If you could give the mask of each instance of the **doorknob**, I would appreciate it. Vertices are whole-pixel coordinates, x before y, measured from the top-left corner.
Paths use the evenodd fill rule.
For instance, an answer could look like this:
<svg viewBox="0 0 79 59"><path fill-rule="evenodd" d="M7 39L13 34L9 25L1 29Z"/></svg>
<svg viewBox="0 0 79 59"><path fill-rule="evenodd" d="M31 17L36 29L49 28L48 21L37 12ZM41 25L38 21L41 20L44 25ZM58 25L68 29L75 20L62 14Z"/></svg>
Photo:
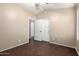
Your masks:
<svg viewBox="0 0 79 59"><path fill-rule="evenodd" d="M41 30L40 32L42 32Z"/></svg>

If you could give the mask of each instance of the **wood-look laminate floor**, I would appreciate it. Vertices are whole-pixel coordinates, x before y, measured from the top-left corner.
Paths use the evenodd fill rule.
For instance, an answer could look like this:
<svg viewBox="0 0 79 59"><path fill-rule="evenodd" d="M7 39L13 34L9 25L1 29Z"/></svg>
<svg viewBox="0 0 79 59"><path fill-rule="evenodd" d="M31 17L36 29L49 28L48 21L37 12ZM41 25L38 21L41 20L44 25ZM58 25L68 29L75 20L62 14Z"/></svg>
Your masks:
<svg viewBox="0 0 79 59"><path fill-rule="evenodd" d="M32 40L30 43L19 46L15 48L11 49L1 52L0 51L0 56L77 56L77 51L76 53L75 49L67 47L54 44L51 44L47 42L41 41L42 42L38 41Z"/></svg>

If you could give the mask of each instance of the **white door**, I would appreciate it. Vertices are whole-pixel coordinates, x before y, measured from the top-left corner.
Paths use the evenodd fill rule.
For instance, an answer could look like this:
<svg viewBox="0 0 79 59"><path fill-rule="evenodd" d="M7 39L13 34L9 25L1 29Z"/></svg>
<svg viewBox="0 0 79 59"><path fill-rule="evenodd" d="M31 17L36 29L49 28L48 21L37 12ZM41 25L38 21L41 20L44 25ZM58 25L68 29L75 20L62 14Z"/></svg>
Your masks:
<svg viewBox="0 0 79 59"><path fill-rule="evenodd" d="M47 20L36 20L35 23L35 40L42 41L49 41L49 21Z"/></svg>

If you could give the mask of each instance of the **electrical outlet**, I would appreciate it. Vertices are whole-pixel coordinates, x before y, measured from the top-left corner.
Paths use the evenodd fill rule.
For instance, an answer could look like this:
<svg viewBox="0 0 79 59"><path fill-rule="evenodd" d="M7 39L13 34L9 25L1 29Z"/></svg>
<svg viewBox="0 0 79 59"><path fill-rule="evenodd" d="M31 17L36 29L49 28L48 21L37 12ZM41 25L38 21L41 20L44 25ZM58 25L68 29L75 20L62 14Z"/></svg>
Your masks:
<svg viewBox="0 0 79 59"><path fill-rule="evenodd" d="M18 40L18 42L21 42L21 40Z"/></svg>
<svg viewBox="0 0 79 59"><path fill-rule="evenodd" d="M56 38L53 38L53 40L56 40Z"/></svg>

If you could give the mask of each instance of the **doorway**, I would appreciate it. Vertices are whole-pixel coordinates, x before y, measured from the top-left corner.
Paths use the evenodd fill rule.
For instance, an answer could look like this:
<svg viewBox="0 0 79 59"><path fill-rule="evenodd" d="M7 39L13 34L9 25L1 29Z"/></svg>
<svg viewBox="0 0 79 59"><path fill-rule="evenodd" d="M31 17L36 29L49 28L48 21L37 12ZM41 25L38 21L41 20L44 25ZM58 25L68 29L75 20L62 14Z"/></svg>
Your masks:
<svg viewBox="0 0 79 59"><path fill-rule="evenodd" d="M50 41L49 34L49 20L47 19L41 19L37 20L30 20L29 23L29 31L30 29L29 34L30 39L33 43L34 40L41 41L45 41L49 42Z"/></svg>
<svg viewBox="0 0 79 59"><path fill-rule="evenodd" d="M30 19L29 20L29 42L34 41L34 20Z"/></svg>

